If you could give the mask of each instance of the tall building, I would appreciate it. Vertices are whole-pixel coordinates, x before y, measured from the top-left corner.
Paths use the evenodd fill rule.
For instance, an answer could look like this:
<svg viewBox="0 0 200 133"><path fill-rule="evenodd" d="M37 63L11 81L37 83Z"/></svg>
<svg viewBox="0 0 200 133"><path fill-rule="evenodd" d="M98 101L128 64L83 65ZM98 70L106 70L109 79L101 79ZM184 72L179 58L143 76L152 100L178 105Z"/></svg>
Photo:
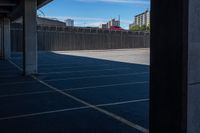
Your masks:
<svg viewBox="0 0 200 133"><path fill-rule="evenodd" d="M66 22L66 26L74 27L74 20L72 19L68 19L64 22Z"/></svg>
<svg viewBox="0 0 200 133"><path fill-rule="evenodd" d="M147 10L146 11L142 13L135 16L135 21L134 25L143 26L143 25L148 26L150 25L150 12L151 11Z"/></svg>
<svg viewBox="0 0 200 133"><path fill-rule="evenodd" d="M113 26L119 26L120 28L120 20L117 20L114 19L110 20L107 24L109 29L110 28Z"/></svg>
<svg viewBox="0 0 200 133"><path fill-rule="evenodd" d="M112 19L107 23L106 24L102 24L98 27L101 28L111 28L112 26L116 26L120 27L120 20Z"/></svg>
<svg viewBox="0 0 200 133"><path fill-rule="evenodd" d="M101 24L99 27L99 28L104 29L106 29L108 27L107 24Z"/></svg>

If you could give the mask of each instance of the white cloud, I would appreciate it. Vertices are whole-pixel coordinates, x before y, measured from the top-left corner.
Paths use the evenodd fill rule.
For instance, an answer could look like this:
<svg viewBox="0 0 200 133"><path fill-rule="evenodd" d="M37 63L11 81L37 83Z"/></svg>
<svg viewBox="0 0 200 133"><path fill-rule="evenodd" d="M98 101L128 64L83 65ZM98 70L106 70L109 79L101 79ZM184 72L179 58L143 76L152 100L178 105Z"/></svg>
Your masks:
<svg viewBox="0 0 200 133"><path fill-rule="evenodd" d="M150 3L150 1L148 0L77 0L75 1L86 2L102 2L106 3L104 2L111 3L126 3L129 4L127 3L134 4L143 4L147 5L145 4L149 5Z"/></svg>

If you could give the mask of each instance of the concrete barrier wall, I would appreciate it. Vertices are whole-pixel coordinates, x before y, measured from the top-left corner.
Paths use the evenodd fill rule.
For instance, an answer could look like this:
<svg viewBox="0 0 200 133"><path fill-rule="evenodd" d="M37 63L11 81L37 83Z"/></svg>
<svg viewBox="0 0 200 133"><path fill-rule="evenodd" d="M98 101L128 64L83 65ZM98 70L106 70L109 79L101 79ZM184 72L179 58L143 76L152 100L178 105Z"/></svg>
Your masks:
<svg viewBox="0 0 200 133"><path fill-rule="evenodd" d="M132 48L149 48L150 46L150 34L145 32L141 32L119 31L113 31L105 30L90 28L57 27L42 27L38 26L38 49L41 51L49 51L70 50L89 50L110 49ZM12 42L12 51L21 51L22 49L22 30L21 26L12 26L11 30Z"/></svg>

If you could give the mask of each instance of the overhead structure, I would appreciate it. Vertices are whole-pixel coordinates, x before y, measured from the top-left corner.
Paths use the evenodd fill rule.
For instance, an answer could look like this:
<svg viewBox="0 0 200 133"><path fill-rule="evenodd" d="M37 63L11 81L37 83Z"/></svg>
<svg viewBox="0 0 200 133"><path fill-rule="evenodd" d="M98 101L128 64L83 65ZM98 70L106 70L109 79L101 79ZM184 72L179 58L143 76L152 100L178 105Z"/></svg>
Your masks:
<svg viewBox="0 0 200 133"><path fill-rule="evenodd" d="M37 14L37 9L38 9L52 1L53 0L0 0L0 57L4 59L10 59L11 47L10 26L10 22L22 16L23 18L23 66L24 74L26 75L38 73L37 72L37 28L36 18Z"/></svg>

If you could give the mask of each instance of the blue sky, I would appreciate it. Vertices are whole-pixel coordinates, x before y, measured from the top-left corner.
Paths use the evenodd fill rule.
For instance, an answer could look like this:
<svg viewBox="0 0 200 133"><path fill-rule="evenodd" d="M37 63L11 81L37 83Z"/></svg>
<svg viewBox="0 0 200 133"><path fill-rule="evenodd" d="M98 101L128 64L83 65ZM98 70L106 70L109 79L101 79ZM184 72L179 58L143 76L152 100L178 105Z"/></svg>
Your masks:
<svg viewBox="0 0 200 133"><path fill-rule="evenodd" d="M150 9L150 0L54 0L53 2L40 9L41 10L43 11L46 17L55 18L56 18L63 21L68 18L71 18L75 20L75 25L78 26L97 26L102 23L106 23L108 21L112 18L114 18L118 19L119 14L121 18L121 26L124 28L128 28L128 25L133 22L133 19L135 15L144 11L147 9Z"/></svg>

